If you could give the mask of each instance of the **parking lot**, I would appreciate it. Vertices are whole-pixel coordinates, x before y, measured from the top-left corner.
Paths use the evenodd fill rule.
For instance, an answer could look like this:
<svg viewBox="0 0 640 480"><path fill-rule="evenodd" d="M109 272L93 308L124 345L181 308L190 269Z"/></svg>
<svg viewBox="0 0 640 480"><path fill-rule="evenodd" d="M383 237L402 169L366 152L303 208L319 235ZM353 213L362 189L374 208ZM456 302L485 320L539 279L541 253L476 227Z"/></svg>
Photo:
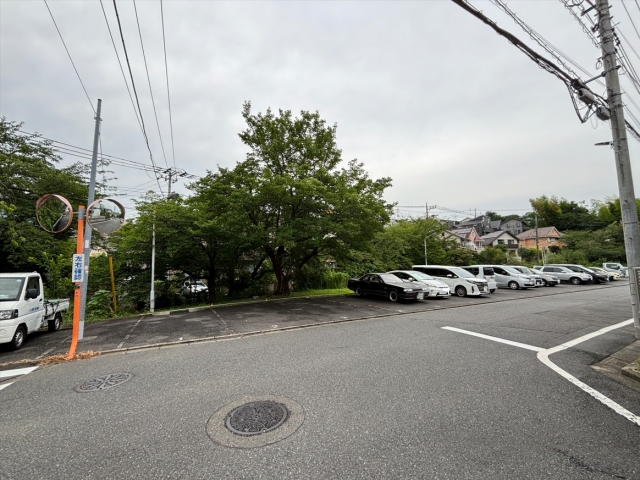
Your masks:
<svg viewBox="0 0 640 480"><path fill-rule="evenodd" d="M191 312L185 311L105 321L86 325L83 340L78 343L78 352L89 351L103 352L177 343L186 343L224 337L255 334L270 331L388 316L452 309L501 302L511 302L534 297L541 297L539 301L544 302L544 297L599 290L628 288L627 282L612 282L604 285L566 285L518 290L499 289L496 293L479 297L452 297L441 299L427 299L415 302L401 302L393 303L381 298L358 298L353 295L281 299L215 307ZM71 329L66 328L54 333L39 332L30 336L21 350L11 351L5 346L0 346L0 368L10 368L20 361L34 361L53 355L67 353L70 340Z"/></svg>

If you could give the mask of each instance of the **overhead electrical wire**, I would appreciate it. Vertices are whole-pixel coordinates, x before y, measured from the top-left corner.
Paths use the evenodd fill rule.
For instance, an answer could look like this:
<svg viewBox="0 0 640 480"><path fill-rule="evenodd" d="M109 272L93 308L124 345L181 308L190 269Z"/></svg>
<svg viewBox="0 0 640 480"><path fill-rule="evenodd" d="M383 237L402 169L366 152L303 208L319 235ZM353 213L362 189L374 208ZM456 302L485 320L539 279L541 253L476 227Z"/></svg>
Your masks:
<svg viewBox="0 0 640 480"><path fill-rule="evenodd" d="M153 108L156 123L160 142L163 155L165 162L165 164L168 168L168 164L165 151L158 119L154 96L153 94L145 51L144 46L136 3L137 2L133 0L133 3L136 20L140 41L144 64Z"/></svg>
<svg viewBox="0 0 640 480"><path fill-rule="evenodd" d="M166 78L167 96L169 115L170 127L171 139L172 155L174 167L176 166L175 157L174 138L173 134L172 115L170 94L169 85L169 80L166 48L165 29L164 23L163 4L162 0L160 0L161 21L162 27L164 58Z"/></svg>
<svg viewBox="0 0 640 480"><path fill-rule="evenodd" d="M630 22L634 29L639 39L640 39L640 34L637 29L633 20L625 4L624 0L621 0L621 4L622 4L625 11L628 17Z"/></svg>
<svg viewBox="0 0 640 480"><path fill-rule="evenodd" d="M96 112L90 97L84 84L81 78L77 68L73 60L71 55L53 15L46 0L43 0L48 11L50 15L64 47L82 87L95 115Z"/></svg>
<svg viewBox="0 0 640 480"><path fill-rule="evenodd" d="M117 21L126 61L128 68L131 82L139 113L142 126L144 139L147 147L152 165L156 167L152 152L150 146L148 137L145 126L143 115L141 109L137 92L126 47L119 15L117 8L116 0L113 0L113 3ZM156 179L161 193L164 194L160 185L159 179L156 173Z"/></svg>
<svg viewBox="0 0 640 480"><path fill-rule="evenodd" d="M100 0L100 3L105 21L107 26L112 45L118 61L123 79L125 83L132 107L133 107L135 116L141 130L142 132L142 126L129 86L115 42L112 33L110 26L103 3L103 0Z"/></svg>

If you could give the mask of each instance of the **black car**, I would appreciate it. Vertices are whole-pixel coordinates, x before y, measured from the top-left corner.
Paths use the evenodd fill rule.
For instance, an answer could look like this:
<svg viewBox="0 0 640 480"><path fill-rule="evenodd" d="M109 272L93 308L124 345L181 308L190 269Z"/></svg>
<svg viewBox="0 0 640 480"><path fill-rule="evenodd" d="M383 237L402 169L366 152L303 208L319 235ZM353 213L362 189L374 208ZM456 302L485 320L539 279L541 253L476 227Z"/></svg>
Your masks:
<svg viewBox="0 0 640 480"><path fill-rule="evenodd" d="M390 301L395 302L399 300L419 300L424 298L428 293L426 289L415 283L404 281L393 274L379 273L370 273L362 276L363 277L349 279L347 287L355 292L357 296L362 297L366 295L374 295L388 298Z"/></svg>

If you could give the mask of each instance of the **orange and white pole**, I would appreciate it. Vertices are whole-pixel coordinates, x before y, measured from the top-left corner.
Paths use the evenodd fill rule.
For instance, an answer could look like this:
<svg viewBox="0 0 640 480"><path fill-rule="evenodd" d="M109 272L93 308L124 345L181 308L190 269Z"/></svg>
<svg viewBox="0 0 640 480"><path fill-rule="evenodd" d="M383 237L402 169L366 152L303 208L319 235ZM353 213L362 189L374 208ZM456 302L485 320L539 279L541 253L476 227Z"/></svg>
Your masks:
<svg viewBox="0 0 640 480"><path fill-rule="evenodd" d="M73 274L75 284L74 299L73 325L72 330L72 339L69 351L67 357L69 360L74 358L78 341L80 320L81 302L81 294L82 280L84 276L84 266L82 266L78 282L78 275ZM78 208L78 220L76 254L81 255L83 254L84 230L84 219L85 207L81 205ZM71 268L75 268L74 264Z"/></svg>

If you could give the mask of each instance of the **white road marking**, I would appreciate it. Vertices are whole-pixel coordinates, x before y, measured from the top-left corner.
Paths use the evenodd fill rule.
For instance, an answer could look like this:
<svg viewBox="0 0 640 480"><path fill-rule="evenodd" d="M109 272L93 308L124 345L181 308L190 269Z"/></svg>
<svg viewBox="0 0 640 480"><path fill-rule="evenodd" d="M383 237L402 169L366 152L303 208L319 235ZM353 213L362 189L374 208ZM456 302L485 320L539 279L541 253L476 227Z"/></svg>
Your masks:
<svg viewBox="0 0 640 480"><path fill-rule="evenodd" d="M474 332L456 328L446 326L441 328L443 329L453 331L486 339L522 348L538 352L545 350L543 348L503 339Z"/></svg>
<svg viewBox="0 0 640 480"><path fill-rule="evenodd" d="M141 316L131 329L120 344L115 348L119 350L130 337L131 334L138 325L142 319L142 317Z"/></svg>
<svg viewBox="0 0 640 480"><path fill-rule="evenodd" d="M552 348L541 351L537 354L537 358L544 364L569 381L610 408L636 425L640 426L640 417L634 414L615 402L562 369L548 359L549 355L554 354L615 329L620 328L633 323L633 318L626 321L607 327Z"/></svg>
<svg viewBox="0 0 640 480"><path fill-rule="evenodd" d="M0 378L5 378L18 376L23 375L25 375L33 371L39 367L37 366L33 367L29 367L25 368L8 370L0 371Z"/></svg>
<svg viewBox="0 0 640 480"><path fill-rule="evenodd" d="M36 360L40 359L48 354L53 351L55 347L52 347L44 352L38 356L37 355Z"/></svg>
<svg viewBox="0 0 640 480"><path fill-rule="evenodd" d="M1 390L7 387L13 383L14 382L10 382L10 383L0 385L0 390Z"/></svg>

